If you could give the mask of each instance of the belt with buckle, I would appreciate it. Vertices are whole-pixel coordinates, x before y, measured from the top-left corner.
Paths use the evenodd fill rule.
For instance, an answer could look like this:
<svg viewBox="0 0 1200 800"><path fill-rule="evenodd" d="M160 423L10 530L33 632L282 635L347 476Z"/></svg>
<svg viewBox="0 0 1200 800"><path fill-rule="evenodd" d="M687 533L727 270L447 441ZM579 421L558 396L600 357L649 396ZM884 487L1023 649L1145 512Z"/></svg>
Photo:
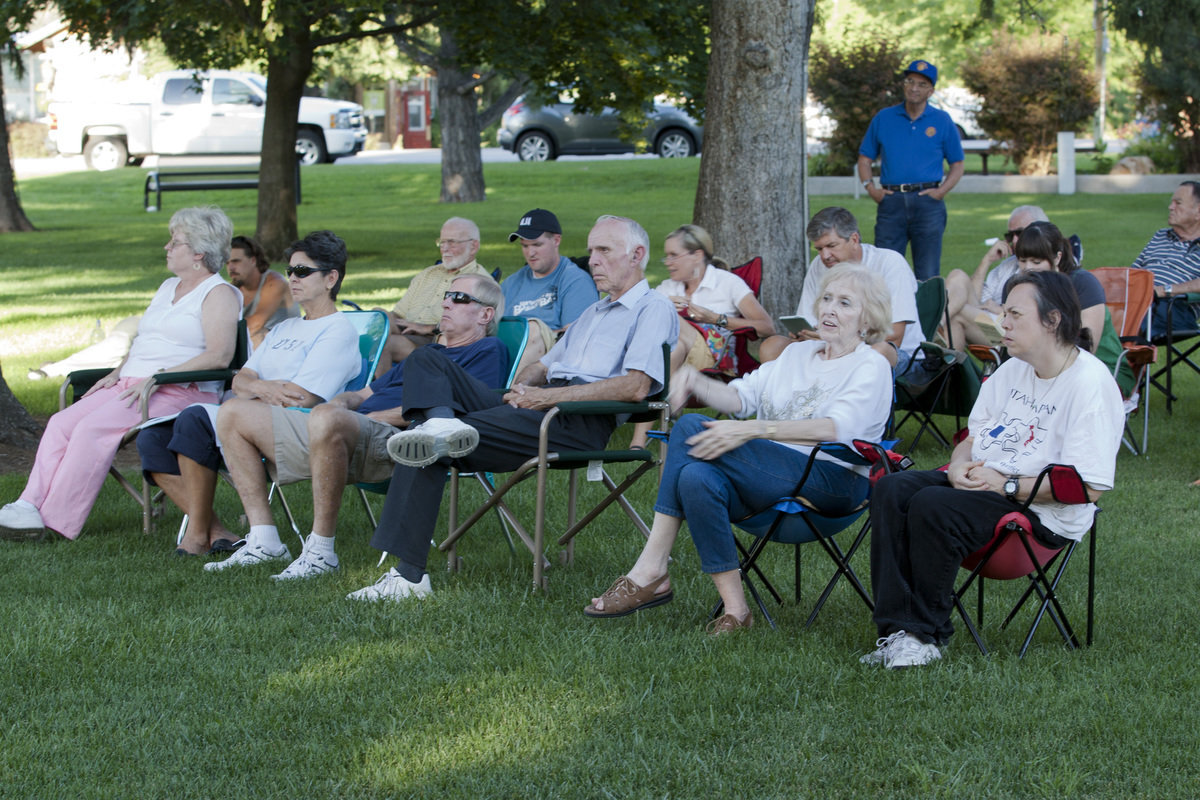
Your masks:
<svg viewBox="0 0 1200 800"><path fill-rule="evenodd" d="M941 185L941 181L930 182L914 184L906 184L880 185L885 190L903 193L917 192L938 187Z"/></svg>

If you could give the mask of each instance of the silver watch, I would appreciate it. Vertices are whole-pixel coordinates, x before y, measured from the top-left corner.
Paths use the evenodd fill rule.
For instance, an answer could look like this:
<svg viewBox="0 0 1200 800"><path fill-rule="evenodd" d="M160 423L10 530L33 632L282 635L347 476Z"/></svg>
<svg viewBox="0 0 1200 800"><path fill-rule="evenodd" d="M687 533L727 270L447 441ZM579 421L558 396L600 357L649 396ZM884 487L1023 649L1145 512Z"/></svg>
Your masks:
<svg viewBox="0 0 1200 800"><path fill-rule="evenodd" d="M1016 501L1016 496L1019 489L1019 480L1017 476L1011 476L1004 482L1003 489L1006 498L1012 501Z"/></svg>

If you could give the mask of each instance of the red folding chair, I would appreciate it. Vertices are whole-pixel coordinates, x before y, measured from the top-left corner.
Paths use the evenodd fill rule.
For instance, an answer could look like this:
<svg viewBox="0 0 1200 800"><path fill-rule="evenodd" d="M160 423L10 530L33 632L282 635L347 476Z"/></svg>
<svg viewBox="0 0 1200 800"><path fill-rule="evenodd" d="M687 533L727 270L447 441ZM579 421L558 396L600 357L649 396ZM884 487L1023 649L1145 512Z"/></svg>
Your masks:
<svg viewBox="0 0 1200 800"><path fill-rule="evenodd" d="M1087 486L1073 466L1052 464L1044 468L1038 476L1030 496L1019 511L1008 513L997 522L994 535L987 544L964 559L961 566L971 572L953 593L953 602L983 655L988 652L977 626L983 623L984 578L1002 580L1027 578L1029 585L1001 625L1005 629L1034 593L1039 598L1038 608L1018 656L1023 657L1043 617L1048 614L1071 650L1079 647L1079 641L1061 605L1056 591L1079 541L1073 541L1059 549L1048 547L1034 537L1028 514L1029 505L1045 480L1049 480L1054 499L1058 502L1068 504L1088 503ZM1089 542L1086 643L1090 646L1093 639L1096 538L1097 526L1095 516L1086 537ZM962 601L973 582L977 588L977 622L970 617Z"/></svg>

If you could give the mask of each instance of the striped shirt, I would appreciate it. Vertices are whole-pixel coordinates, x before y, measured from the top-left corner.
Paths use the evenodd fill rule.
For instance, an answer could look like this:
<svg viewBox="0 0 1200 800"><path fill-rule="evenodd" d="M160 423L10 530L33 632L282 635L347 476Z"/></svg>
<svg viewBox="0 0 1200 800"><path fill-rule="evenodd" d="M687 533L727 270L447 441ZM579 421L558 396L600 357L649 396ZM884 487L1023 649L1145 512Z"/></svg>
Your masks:
<svg viewBox="0 0 1200 800"><path fill-rule="evenodd" d="M1153 273L1155 286L1172 286L1200 278L1200 238L1185 242L1170 227L1158 230L1132 264L1134 268L1150 269Z"/></svg>

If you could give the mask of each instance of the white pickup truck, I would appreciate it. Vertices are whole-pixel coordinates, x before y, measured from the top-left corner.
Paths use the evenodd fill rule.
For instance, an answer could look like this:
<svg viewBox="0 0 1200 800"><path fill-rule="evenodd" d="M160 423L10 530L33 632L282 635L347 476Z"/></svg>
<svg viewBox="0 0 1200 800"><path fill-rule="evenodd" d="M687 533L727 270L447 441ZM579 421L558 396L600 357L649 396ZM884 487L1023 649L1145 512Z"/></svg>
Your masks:
<svg viewBox="0 0 1200 800"><path fill-rule="evenodd" d="M129 102L51 102L51 139L61 154L83 154L90 169L110 170L141 161L146 155L256 154L260 153L267 86L265 78L253 73L216 70L202 73L182 70L159 73L147 85L129 92L138 95ZM354 154L363 149L367 133L361 104L315 97L302 97L299 110L296 149L302 164L323 163Z"/></svg>

